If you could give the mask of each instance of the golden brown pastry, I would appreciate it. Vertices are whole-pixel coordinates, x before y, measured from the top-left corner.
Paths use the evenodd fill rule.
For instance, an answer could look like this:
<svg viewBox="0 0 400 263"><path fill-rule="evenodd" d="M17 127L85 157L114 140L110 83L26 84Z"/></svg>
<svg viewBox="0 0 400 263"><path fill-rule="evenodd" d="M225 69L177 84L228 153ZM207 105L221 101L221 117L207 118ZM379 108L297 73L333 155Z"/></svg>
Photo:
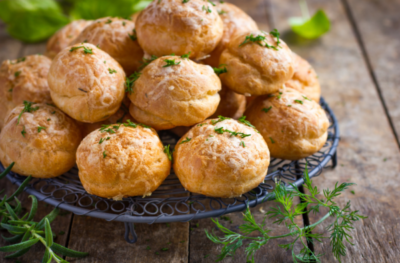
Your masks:
<svg viewBox="0 0 400 263"><path fill-rule="evenodd" d="M81 33L72 43L75 44L86 42L96 45L120 63L127 75L131 74L139 68L144 54L142 49L138 43L135 28L135 24L133 21L119 18L105 17L106 18L98 19L84 29Z"/></svg>
<svg viewBox="0 0 400 263"><path fill-rule="evenodd" d="M70 23L65 26L56 32L47 42L45 55L52 59L63 49L67 47L79 35L83 29L92 23L94 21L89 21L81 19L82 20L77 20Z"/></svg>
<svg viewBox="0 0 400 263"><path fill-rule="evenodd" d="M82 142L77 151L77 163L79 170L79 176L83 186L88 193L107 198L112 198L116 200L120 200L124 197L131 196L150 196L161 184L170 173L171 164L166 153L164 153L163 146L155 130L148 128L130 122L125 124L112 125L95 131L89 134Z"/></svg>
<svg viewBox="0 0 400 263"><path fill-rule="evenodd" d="M124 90L125 74L121 66L109 55L100 49L93 45L88 43L81 43L67 48L61 51L54 59L49 72L48 81L51 92L51 96L55 104L68 115L81 122L93 123L105 120L115 113L119 109L124 96Z"/></svg>
<svg viewBox="0 0 400 263"><path fill-rule="evenodd" d="M208 196L228 198L240 196L256 187L265 179L270 161L270 157L268 147L262 136L254 129L244 124L232 119L224 119L216 119L208 120L195 126L186 134L181 139L175 147L173 168L183 186L190 191Z"/></svg>
<svg viewBox="0 0 400 263"><path fill-rule="evenodd" d="M185 3L181 0L161 0L154 1L145 9L140 14L136 22L136 26L139 43L146 54L160 56L173 54L182 55L190 53L190 58L197 59L203 58L211 52L217 45L222 38L223 30L223 23L216 9L210 2L199 0L191 0Z"/></svg>
<svg viewBox="0 0 400 263"><path fill-rule="evenodd" d="M266 141L270 150L272 157L291 160L296 160L304 158L318 152L323 146L327 139L327 132L329 124L326 114L319 104L293 89L288 88L276 93L258 97L245 112L247 118L260 132Z"/></svg>
<svg viewBox="0 0 400 263"><path fill-rule="evenodd" d="M238 93L248 95L262 95L277 92L283 85L287 81L292 78L294 71L294 62L292 52L286 44L281 40L277 38L277 32L273 33L266 33L262 31L251 31L246 33L238 35L231 41L220 57L220 64L224 64L227 69L227 73L221 74L220 77L223 83L231 89Z"/></svg>
<svg viewBox="0 0 400 263"><path fill-rule="evenodd" d="M56 177L70 170L75 164L76 151L81 140L81 133L76 123L56 107L45 104L35 104L25 101L24 105L20 105L13 109L6 118L5 123L6 124L0 135L0 160L5 167L15 162L12 171L25 176L31 175L37 178L49 178Z"/></svg>
<svg viewBox="0 0 400 263"><path fill-rule="evenodd" d="M3 126L3 122L8 112L18 105L23 103L24 100L35 102L51 103L50 91L48 86L47 77L51 63L50 59L41 55L32 55L14 60L7 60L2 62L0 69L0 130Z"/></svg>
<svg viewBox="0 0 400 263"><path fill-rule="evenodd" d="M285 86L296 90L305 95L314 101L319 102L321 94L320 84L319 83L317 74L313 68L306 60L302 58L297 54L293 53L295 64L295 72L293 76L290 80L285 83Z"/></svg>
<svg viewBox="0 0 400 263"><path fill-rule="evenodd" d="M215 49L210 53L210 57L204 60L204 63L208 64L214 67L219 67L219 60L222 53L235 35L237 34L244 33L250 31L255 31L259 29L255 21L242 10L236 6L232 4L224 2L215 2L216 8L223 22L224 28L223 36L221 40Z"/></svg>
<svg viewBox="0 0 400 263"><path fill-rule="evenodd" d="M221 100L216 111L211 117L211 118L221 116L227 117L235 119L237 119L244 115L243 114L246 108L246 99L244 95L238 94L227 88L223 86L219 94L221 98Z"/></svg>
<svg viewBox="0 0 400 263"><path fill-rule="evenodd" d="M215 112L220 101L220 97L218 92L221 88L221 83L218 77L210 66L198 64L188 59L184 59L177 56L165 56L155 60L143 69L140 76L132 85L131 91L128 94L131 101L130 110L131 115L138 121L159 130L169 129L179 126L191 126L204 120Z"/></svg>

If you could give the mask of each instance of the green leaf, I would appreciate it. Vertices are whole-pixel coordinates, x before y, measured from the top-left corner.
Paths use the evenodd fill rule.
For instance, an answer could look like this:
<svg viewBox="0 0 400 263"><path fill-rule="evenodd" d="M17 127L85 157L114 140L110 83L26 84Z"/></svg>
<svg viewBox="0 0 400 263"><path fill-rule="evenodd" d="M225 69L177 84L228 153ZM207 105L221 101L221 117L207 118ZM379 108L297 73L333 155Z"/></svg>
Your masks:
<svg viewBox="0 0 400 263"><path fill-rule="evenodd" d="M3 228L16 233L21 234L25 233L26 229L27 228L14 226L7 224L1 223L1 225Z"/></svg>
<svg viewBox="0 0 400 263"><path fill-rule="evenodd" d="M73 6L71 12L71 16L75 19L96 19L109 16L114 17L120 17L127 18L135 12L137 12L145 8L152 1L130 0L104 0L100 1L96 0L73 0Z"/></svg>
<svg viewBox="0 0 400 263"><path fill-rule="evenodd" d="M4 240L10 243L15 243L20 241L23 236L23 234L18 234L20 235L16 235L12 237L6 237L2 235L1 236Z"/></svg>
<svg viewBox="0 0 400 263"><path fill-rule="evenodd" d="M50 223L56 218L59 212L59 210L60 209L56 208L55 209L43 218L37 225L35 229L41 230L42 229L45 227L45 221L46 217L48 219Z"/></svg>
<svg viewBox="0 0 400 263"><path fill-rule="evenodd" d="M40 240L38 239L34 239L30 240L16 244L2 247L0 247L0 251L3 252L12 252L20 250L25 249L32 246L38 242Z"/></svg>
<svg viewBox="0 0 400 263"><path fill-rule="evenodd" d="M51 263L51 258L52 258L51 254L49 252L49 248L46 248L45 252L42 259L42 263L46 263L50 261Z"/></svg>
<svg viewBox="0 0 400 263"><path fill-rule="evenodd" d="M291 27L294 32L302 37L309 39L315 39L321 36L330 30L330 25L331 27L330 21L326 14L323 10L318 10L310 19L306 19L298 17L294 17L289 19L289 23Z"/></svg>
<svg viewBox="0 0 400 263"><path fill-rule="evenodd" d="M48 219L49 218L45 218L45 239L48 247L51 247L53 243L53 237L51 229L50 223Z"/></svg>
<svg viewBox="0 0 400 263"><path fill-rule="evenodd" d="M7 202L9 202L13 200L15 196L16 196L22 192L29 183L32 177L33 176L28 176L30 177L27 177L19 187L7 200Z"/></svg>
<svg viewBox="0 0 400 263"><path fill-rule="evenodd" d="M36 215L38 204L37 198L35 196L31 195L28 197L32 199L32 201L31 210L27 219L27 221L29 221L33 220L34 216Z"/></svg>
<svg viewBox="0 0 400 263"><path fill-rule="evenodd" d="M19 219L17 215L16 215L14 211L8 203L5 203L5 206L8 212L12 219L17 220Z"/></svg>
<svg viewBox="0 0 400 263"><path fill-rule="evenodd" d="M75 251L76 250L72 250L56 243L53 243L53 245L51 247L52 250L57 253L61 254L65 256L79 258L85 257L89 254L88 253Z"/></svg>
<svg viewBox="0 0 400 263"><path fill-rule="evenodd" d="M12 37L28 42L34 42L43 40L54 34L57 30L70 22L70 19L64 15L62 10L55 0L4 0L0 2L0 17L7 25L7 30Z"/></svg>
<svg viewBox="0 0 400 263"><path fill-rule="evenodd" d="M5 256L6 259L15 258L19 257L27 253L31 248L32 247L30 247L23 249L19 250L12 254Z"/></svg>
<svg viewBox="0 0 400 263"><path fill-rule="evenodd" d="M0 175L0 179L4 178L11 170L15 163L16 162L12 162ZM0 9L0 19L1 17L1 12L2 14L1 8ZM0 1L0 7L1 7L2 3Z"/></svg>

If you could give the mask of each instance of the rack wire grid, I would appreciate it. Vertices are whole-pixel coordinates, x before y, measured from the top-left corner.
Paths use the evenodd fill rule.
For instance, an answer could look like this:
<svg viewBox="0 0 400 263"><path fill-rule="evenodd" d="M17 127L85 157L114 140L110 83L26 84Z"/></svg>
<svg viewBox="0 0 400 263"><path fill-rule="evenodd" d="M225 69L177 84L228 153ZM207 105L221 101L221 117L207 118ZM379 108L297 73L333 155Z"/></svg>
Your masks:
<svg viewBox="0 0 400 263"><path fill-rule="evenodd" d="M119 201L99 197L87 193L79 180L78 171L76 167L59 177L48 179L35 179L25 188L26 192L37 197L39 201L43 201L51 205L71 212L77 215L84 215L104 219L108 221L119 221L125 224L125 238L128 243L135 243L137 239L133 223L145 223L149 224L158 223L181 222L212 217L218 217L230 213L245 210L247 206L254 207L263 202L273 199L273 190L276 179L290 188L289 182L297 186L303 185L304 181L302 177L307 163L310 178L320 175L324 167L328 167L329 163L331 168L335 167L337 163L336 151L339 141L339 129L336 117L322 97L320 103L326 113L330 122L327 142L321 150L313 155L301 160L293 161L272 158L265 180L256 188L240 197L234 198L214 198L188 192L182 186L173 171L158 189L149 197L129 197ZM180 138L168 131L160 131L159 135L164 144L175 145ZM12 183L20 185L26 177L11 172L6 176ZM0 163L0 171L4 171L4 166Z"/></svg>

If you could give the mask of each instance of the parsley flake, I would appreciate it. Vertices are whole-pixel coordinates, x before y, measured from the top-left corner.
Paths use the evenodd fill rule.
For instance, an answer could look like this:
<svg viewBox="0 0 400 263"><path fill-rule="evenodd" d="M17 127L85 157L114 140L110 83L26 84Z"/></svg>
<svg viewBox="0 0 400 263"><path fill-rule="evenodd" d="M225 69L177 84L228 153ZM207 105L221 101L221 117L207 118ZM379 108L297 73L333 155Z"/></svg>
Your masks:
<svg viewBox="0 0 400 263"><path fill-rule="evenodd" d="M187 3L191 0L183 0L182 3Z"/></svg>
<svg viewBox="0 0 400 263"><path fill-rule="evenodd" d="M241 145L244 149L246 147L245 143L246 142L242 141L240 143L240 147Z"/></svg>
<svg viewBox="0 0 400 263"><path fill-rule="evenodd" d="M252 128L256 129L257 128L253 125L247 120L246 121L246 116L243 116L239 118L238 121L246 125L247 126L251 127Z"/></svg>
<svg viewBox="0 0 400 263"><path fill-rule="evenodd" d="M25 137L26 131L25 130L25 126L23 126L23 130L21 132L22 136Z"/></svg>
<svg viewBox="0 0 400 263"><path fill-rule="evenodd" d="M111 21L113 20L109 19L104 23L107 24L111 24L113 22Z"/></svg>
<svg viewBox="0 0 400 263"><path fill-rule="evenodd" d="M130 34L127 35L132 39L130 40L136 41L137 40L137 36L136 31L137 30L133 29L133 34L132 35Z"/></svg>
<svg viewBox="0 0 400 263"><path fill-rule="evenodd" d="M112 69L108 68L109 74L117 73L118 72L114 69Z"/></svg>
<svg viewBox="0 0 400 263"><path fill-rule="evenodd" d="M187 138L180 143L181 144L183 144L188 142L191 141L191 138L185 137Z"/></svg>
<svg viewBox="0 0 400 263"><path fill-rule="evenodd" d="M180 57L183 59L189 59L191 53L190 50L188 54L185 54Z"/></svg>
<svg viewBox="0 0 400 263"><path fill-rule="evenodd" d="M21 71L16 71L14 74L15 77L18 77L21 73Z"/></svg>
<svg viewBox="0 0 400 263"><path fill-rule="evenodd" d="M299 100L294 100L294 102L298 103L303 105L303 101Z"/></svg>
<svg viewBox="0 0 400 263"><path fill-rule="evenodd" d="M214 71L218 76L224 73L227 73L228 72L225 64L220 64L222 65L218 65L220 66L216 68L213 68ZM223 68L219 68L223 66L224 66Z"/></svg>
<svg viewBox="0 0 400 263"><path fill-rule="evenodd" d="M46 127L38 126L38 127L37 129L39 134L41 131L42 130L46 130L47 128Z"/></svg>
<svg viewBox="0 0 400 263"><path fill-rule="evenodd" d="M164 65L163 68L170 67L170 66L179 65L181 62L182 61L176 62L175 63L175 59L171 60L169 59L167 59L163 61L167 63L167 65Z"/></svg>
<svg viewBox="0 0 400 263"><path fill-rule="evenodd" d="M202 10L206 11L207 13L211 13L212 11L208 5L207 7L203 5Z"/></svg>
<svg viewBox="0 0 400 263"><path fill-rule="evenodd" d="M272 108L272 106L271 106L267 108L263 108L262 111L266 113L270 111Z"/></svg>
<svg viewBox="0 0 400 263"><path fill-rule="evenodd" d="M107 157L106 151L103 151L103 159Z"/></svg>
<svg viewBox="0 0 400 263"><path fill-rule="evenodd" d="M73 52L75 50L82 48L84 49L84 53L87 54L93 54L93 52L91 48L88 48L84 46L76 46L78 47L73 47L68 51Z"/></svg>
<svg viewBox="0 0 400 263"><path fill-rule="evenodd" d="M272 137L269 137L270 140L273 145L275 142Z"/></svg>
<svg viewBox="0 0 400 263"><path fill-rule="evenodd" d="M217 120L211 120L211 124L215 125L216 124L225 120L232 119L228 117L226 117L219 115Z"/></svg>

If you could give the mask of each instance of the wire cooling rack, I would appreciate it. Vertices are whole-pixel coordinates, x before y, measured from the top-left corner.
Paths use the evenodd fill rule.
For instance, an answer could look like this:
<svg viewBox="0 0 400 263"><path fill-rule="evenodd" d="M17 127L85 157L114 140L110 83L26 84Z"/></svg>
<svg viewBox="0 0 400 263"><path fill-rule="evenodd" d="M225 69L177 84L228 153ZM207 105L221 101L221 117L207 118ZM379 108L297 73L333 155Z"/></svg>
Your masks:
<svg viewBox="0 0 400 263"><path fill-rule="evenodd" d="M60 177L49 179L35 179L26 187L25 191L30 194L35 195L39 200L71 212L77 215L84 215L104 219L108 221L119 221L125 223L125 240L130 243L135 243L137 239L133 223L149 223L185 222L190 220L221 216L230 213L244 210L247 206L254 207L260 203L273 199L274 181L279 180L286 185L290 183L299 186L304 183L302 176L307 163L310 177L318 176L331 161L331 168L337 165L336 152L339 140L338 124L335 116L322 97L320 104L325 110L330 122L328 133L328 140L322 149L314 155L298 161L290 161L272 158L265 180L256 188L238 198L214 198L191 193L185 190L172 170L171 173L161 186L149 197L144 198L138 197L131 197L118 201L102 198L88 194L84 189L78 177L78 171L76 167ZM158 134L164 144L175 145L180 138L168 131L163 131ZM20 185L26 177L10 172L6 177L14 184ZM0 163L0 171L4 171L4 167Z"/></svg>

